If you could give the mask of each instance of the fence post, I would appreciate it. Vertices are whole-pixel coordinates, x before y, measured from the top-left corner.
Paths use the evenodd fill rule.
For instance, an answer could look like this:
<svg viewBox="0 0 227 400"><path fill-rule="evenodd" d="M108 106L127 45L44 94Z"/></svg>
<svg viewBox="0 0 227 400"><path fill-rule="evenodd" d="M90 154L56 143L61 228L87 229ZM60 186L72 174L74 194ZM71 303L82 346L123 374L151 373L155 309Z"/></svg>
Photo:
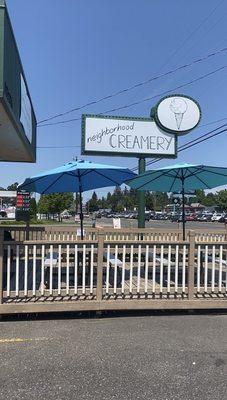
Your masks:
<svg viewBox="0 0 227 400"><path fill-rule="evenodd" d="M195 270L195 232L193 231L189 231L189 244L188 263L188 298L189 300L193 300L194 296L194 290Z"/></svg>
<svg viewBox="0 0 227 400"><path fill-rule="evenodd" d="M179 241L183 241L183 235L182 230L178 230L178 239Z"/></svg>
<svg viewBox="0 0 227 400"><path fill-rule="evenodd" d="M102 300L103 294L103 263L104 245L104 234L99 232L98 235L98 249L97 268L97 300L100 301Z"/></svg>
<svg viewBox="0 0 227 400"><path fill-rule="evenodd" d="M0 232L0 304L2 304L3 300L3 266L4 248L4 229L1 229Z"/></svg>

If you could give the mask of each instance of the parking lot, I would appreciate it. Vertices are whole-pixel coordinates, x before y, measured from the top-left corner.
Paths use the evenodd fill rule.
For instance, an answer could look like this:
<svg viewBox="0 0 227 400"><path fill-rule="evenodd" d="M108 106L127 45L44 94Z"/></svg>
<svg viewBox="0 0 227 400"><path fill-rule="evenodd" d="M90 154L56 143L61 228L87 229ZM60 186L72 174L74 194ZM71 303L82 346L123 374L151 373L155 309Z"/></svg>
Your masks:
<svg viewBox="0 0 227 400"><path fill-rule="evenodd" d="M226 339L227 321L226 315L150 314L143 316L121 316L95 319L86 317L78 319L26 320L0 321L0 398L5 400L40 399L60 400L64 399L123 400L149 399L156 400L221 400L226 398L227 384L226 378L227 370L227 343Z"/></svg>
<svg viewBox="0 0 227 400"><path fill-rule="evenodd" d="M186 221L186 229L199 229L220 230L227 229L224 223L214 222ZM146 228L169 229L177 229L181 227L182 223L172 222L169 220L151 220L145 222ZM129 219L121 218L121 224L122 228L137 228L138 224L137 219ZM112 218L96 218L96 224L100 226L107 227L113 227L113 222ZM85 219L85 224L92 225L92 219Z"/></svg>

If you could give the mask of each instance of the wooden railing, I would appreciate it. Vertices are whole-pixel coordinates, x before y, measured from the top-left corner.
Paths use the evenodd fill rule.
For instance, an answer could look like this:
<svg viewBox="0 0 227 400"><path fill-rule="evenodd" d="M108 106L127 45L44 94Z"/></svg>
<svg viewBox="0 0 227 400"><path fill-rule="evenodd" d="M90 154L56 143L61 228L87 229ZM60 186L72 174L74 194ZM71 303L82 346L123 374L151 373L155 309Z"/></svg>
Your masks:
<svg viewBox="0 0 227 400"><path fill-rule="evenodd" d="M105 240L118 241L126 241L130 240L141 241L168 241L175 242L183 240L182 229L173 229L147 228L143 229L133 228L115 230L111 228L105 228L99 229L86 227L85 232L85 236L86 240L97 240L99 233L103 233ZM80 240L80 236L78 234L78 227L74 225L68 226L31 226L27 231L25 226L15 226L0 226L0 232L2 230L10 232L12 239L16 241L33 240L64 241L71 241ZM203 228L205 229L194 229L196 242L208 242L210 243L223 242L227 241L227 229L214 230ZM186 230L186 240L189 239L190 230Z"/></svg>
<svg viewBox="0 0 227 400"><path fill-rule="evenodd" d="M82 241L78 238L66 237L62 241L53 231L48 239L3 241L4 232L0 230L0 313L40 312L51 311L154 308L227 308L227 241L197 241L195 231L189 232L185 241L167 236L163 239L150 239L149 234L143 231L143 237L138 238L138 232L133 232L131 237L126 231L124 239L111 238L108 233L101 231L92 233L93 237Z"/></svg>

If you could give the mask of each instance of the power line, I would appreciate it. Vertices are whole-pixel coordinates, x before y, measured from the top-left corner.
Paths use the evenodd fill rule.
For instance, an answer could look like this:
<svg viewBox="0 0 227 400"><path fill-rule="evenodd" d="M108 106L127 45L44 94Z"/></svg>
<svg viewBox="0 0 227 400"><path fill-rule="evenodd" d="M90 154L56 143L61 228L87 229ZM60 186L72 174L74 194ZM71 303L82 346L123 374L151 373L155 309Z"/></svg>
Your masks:
<svg viewBox="0 0 227 400"><path fill-rule="evenodd" d="M197 142L192 144L188 146L186 146L182 149L179 150L179 152L183 151L189 148L193 147L198 144L208 140L221 134L222 133L227 131L227 128L214 134L209 136L209 137L202 139L198 140Z"/></svg>
<svg viewBox="0 0 227 400"><path fill-rule="evenodd" d="M60 149L67 148L79 148L82 146L78 145L69 145L65 146L37 146L37 149L53 149L62 148Z"/></svg>
<svg viewBox="0 0 227 400"><path fill-rule="evenodd" d="M180 146L179 147L179 152L183 150L184 150L185 146L187 146L191 144L195 144L203 138L205 138L214 132L215 132L220 129L226 126L227 126L227 124L224 124L202 135L198 138L196 138L185 143ZM147 163L147 165L150 165L157 162L162 160L162 158L157 159L153 160L152 160Z"/></svg>
<svg viewBox="0 0 227 400"><path fill-rule="evenodd" d="M146 99L141 100L112 109L99 113L98 115L103 115L107 113L113 112L125 109L148 101L159 97L168 94L172 92L183 88L195 83L208 77L213 75L218 72L225 69L227 65L225 65L221 67L208 73L201 76L195 79L178 86L153 96L145 98ZM43 124L39 125L38 127L50 126L57 125L61 125L67 123L81 120L81 116L76 118L51 123Z"/></svg>
<svg viewBox="0 0 227 400"><path fill-rule="evenodd" d="M227 126L227 124L224 124L220 126L200 136L200 137L187 142L179 147L178 153L183 151L198 144L222 133L226 131L227 129L227 128L219 132L215 133L214 132L215 132L220 129ZM146 165L148 166L160 161L164 159L165 158L161 157L160 158L149 161ZM138 169L138 167L134 167L130 169L133 171L134 171ZM213 133L214 133L215 134L211 135Z"/></svg>
<svg viewBox="0 0 227 400"><path fill-rule="evenodd" d="M205 56L195 60L191 62L180 66L174 69L168 71L162 74L149 78L148 79L132 85L124 89L119 90L109 95L103 97L99 99L94 100L85 104L81 106L76 107L66 111L46 118L38 122L38 125L43 123L68 114L77 111L81 110L87 107L92 105L97 104L103 101L108 100L121 94L128 92L132 90L150 83L163 77L170 75L186 68L188 68L198 63L200 63L207 60L208 59L227 51L227 48L224 48L220 49L215 52L210 53Z"/></svg>
<svg viewBox="0 0 227 400"><path fill-rule="evenodd" d="M160 73L163 69L163 68L167 66L172 59L173 58L175 58L175 56L186 44L194 35L207 21L211 16L217 9L219 7L220 7L224 0L221 0L208 14L199 24L183 41L174 51L162 65L159 69L158 72ZM189 53L189 51L187 51L187 56ZM182 60L182 57L181 58Z"/></svg>
<svg viewBox="0 0 227 400"><path fill-rule="evenodd" d="M159 71L163 69L169 62L179 51L182 47L186 46L185 45L191 38L204 24L217 9L218 8L219 8L224 1L225 0L221 0L211 11L201 22L185 39L181 44L170 56L164 64L160 67Z"/></svg>
<svg viewBox="0 0 227 400"><path fill-rule="evenodd" d="M214 124L220 122L225 121L223 120L227 120L227 117L224 117L226 118L222 118L214 121L209 122L205 124L200 125L197 129L199 129L199 128Z"/></svg>

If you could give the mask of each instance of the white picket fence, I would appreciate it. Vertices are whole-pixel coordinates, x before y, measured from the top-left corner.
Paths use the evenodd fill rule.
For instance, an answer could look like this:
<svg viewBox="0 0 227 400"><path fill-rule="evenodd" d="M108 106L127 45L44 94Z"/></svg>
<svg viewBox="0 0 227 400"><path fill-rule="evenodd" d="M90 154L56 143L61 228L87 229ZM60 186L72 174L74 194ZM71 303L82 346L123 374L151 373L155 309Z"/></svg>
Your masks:
<svg viewBox="0 0 227 400"><path fill-rule="evenodd" d="M102 271L102 297L106 299L115 296L123 298L127 296L136 297L141 296L159 298L170 295L184 297L188 294L189 274L189 242L166 243L152 242L135 243L131 241L123 243L121 242L103 241L101 266L98 265L98 241L73 242L27 242L23 243L5 242L4 247L3 278L3 300L39 298L44 301L43 297L85 297L92 299L96 297L98 268ZM222 244L217 243L212 245L195 244L193 266L194 272L194 295L211 293L216 294L226 294L226 271L227 265L226 256L227 250L226 243Z"/></svg>

